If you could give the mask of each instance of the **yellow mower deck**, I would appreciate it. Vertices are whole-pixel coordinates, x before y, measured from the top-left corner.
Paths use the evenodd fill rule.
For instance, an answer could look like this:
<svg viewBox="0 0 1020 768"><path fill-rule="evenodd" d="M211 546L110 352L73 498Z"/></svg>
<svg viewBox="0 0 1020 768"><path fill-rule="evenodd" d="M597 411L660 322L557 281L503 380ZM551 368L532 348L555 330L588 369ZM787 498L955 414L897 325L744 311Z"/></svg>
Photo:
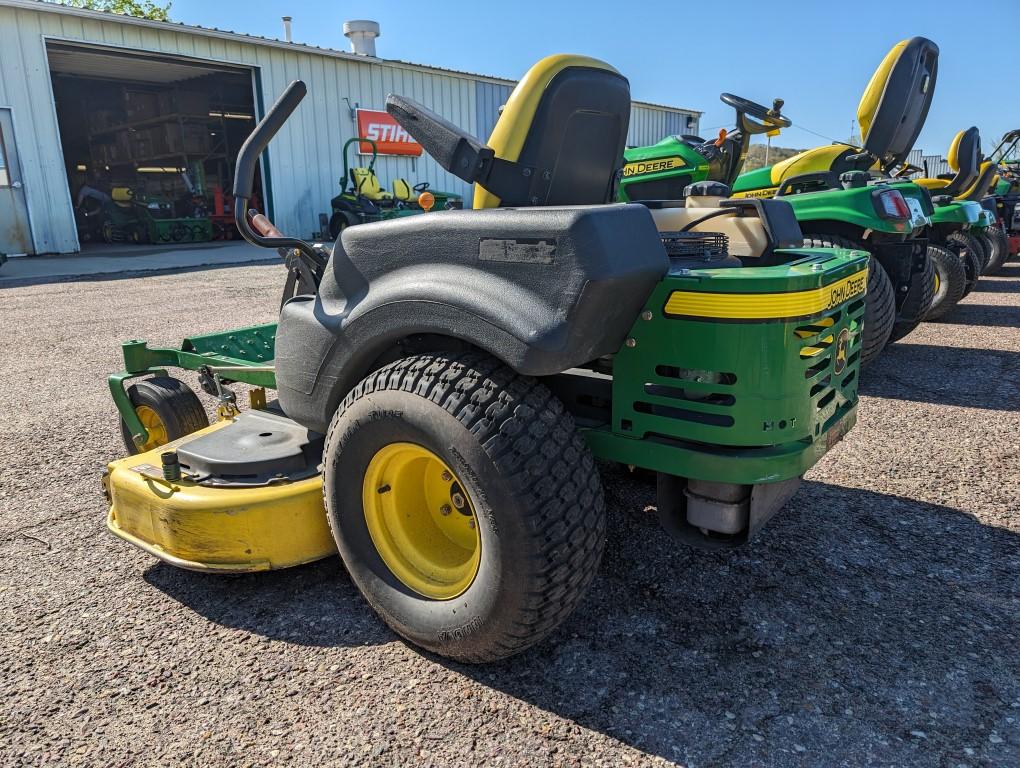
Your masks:
<svg viewBox="0 0 1020 768"><path fill-rule="evenodd" d="M171 482L162 479L160 454L230 424L225 420L174 442L109 464L103 483L111 505L106 524L111 532L156 557L175 566L203 572L243 573L284 568L318 560L336 553L323 505L321 476L285 483L256 487L211 487L197 484L187 479Z"/></svg>

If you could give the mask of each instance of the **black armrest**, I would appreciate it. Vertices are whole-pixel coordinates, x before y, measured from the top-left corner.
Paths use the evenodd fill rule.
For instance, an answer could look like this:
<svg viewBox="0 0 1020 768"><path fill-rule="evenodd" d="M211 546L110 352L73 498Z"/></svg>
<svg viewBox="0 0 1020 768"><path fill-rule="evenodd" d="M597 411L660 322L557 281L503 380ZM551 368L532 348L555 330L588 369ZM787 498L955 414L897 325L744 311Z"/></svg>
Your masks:
<svg viewBox="0 0 1020 768"><path fill-rule="evenodd" d="M768 253L773 249L799 248L803 246L803 234L792 206L784 200L748 198L735 198L721 201L720 206L751 210L761 221L769 241Z"/></svg>
<svg viewBox="0 0 1020 768"><path fill-rule="evenodd" d="M494 151L446 119L413 100L390 93L386 100L386 110L443 168L470 184L483 178L494 155Z"/></svg>

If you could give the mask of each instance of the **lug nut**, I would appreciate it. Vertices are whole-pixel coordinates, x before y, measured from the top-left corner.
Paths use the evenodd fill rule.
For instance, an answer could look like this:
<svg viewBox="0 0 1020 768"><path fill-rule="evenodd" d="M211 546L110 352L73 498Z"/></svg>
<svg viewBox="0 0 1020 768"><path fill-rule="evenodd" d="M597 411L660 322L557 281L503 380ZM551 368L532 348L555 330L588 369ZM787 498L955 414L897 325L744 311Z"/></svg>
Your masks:
<svg viewBox="0 0 1020 768"><path fill-rule="evenodd" d="M447 516L452 513L452 509L450 505L444 503L440 509L440 511L443 516Z"/></svg>
<svg viewBox="0 0 1020 768"><path fill-rule="evenodd" d="M448 481L452 480L452 474L448 471L444 470L441 476L444 481Z"/></svg>

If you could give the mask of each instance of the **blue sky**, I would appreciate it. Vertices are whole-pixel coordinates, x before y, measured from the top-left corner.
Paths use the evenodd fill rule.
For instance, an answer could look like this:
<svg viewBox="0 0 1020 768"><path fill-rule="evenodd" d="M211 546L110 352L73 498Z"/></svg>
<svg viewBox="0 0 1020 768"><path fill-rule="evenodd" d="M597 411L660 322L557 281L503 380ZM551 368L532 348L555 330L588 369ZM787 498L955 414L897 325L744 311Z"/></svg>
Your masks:
<svg viewBox="0 0 1020 768"><path fill-rule="evenodd" d="M941 0L860 0L838 4L829 0L797 0L694 2L522 0L504 3L451 0L351 2L316 0L173 0L173 20L272 37L282 37L281 15L294 16L294 41L346 50L341 24L348 18L370 18L381 23L382 35L377 42L380 56L517 79L538 58L556 52L582 53L607 60L629 78L634 98L703 110L702 133L732 121L732 111L719 103L718 94L726 90L766 104L780 96L795 126L775 141L782 146L808 147L848 137L860 95L876 65L896 41L915 35L928 36L940 46L940 68L933 106L917 146L943 154L956 131L976 123L981 129L984 149L990 152L1004 131L1020 127L1012 50L1020 24L1020 0L982 0L976 3Z"/></svg>

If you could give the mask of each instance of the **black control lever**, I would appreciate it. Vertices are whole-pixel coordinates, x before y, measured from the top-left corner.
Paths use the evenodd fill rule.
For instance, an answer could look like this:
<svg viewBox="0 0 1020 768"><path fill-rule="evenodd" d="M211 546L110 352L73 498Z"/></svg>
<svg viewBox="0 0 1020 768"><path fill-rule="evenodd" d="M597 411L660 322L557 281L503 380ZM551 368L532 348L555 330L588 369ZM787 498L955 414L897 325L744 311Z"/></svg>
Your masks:
<svg viewBox="0 0 1020 768"><path fill-rule="evenodd" d="M260 247L269 248L291 248L299 250L315 262L321 258L312 245L302 240L284 236L273 227L271 236L265 236L253 230L248 217L248 202L253 194L255 172L259 157L276 134L301 102L308 91L303 81L295 80L288 87L255 128L243 145L237 159L234 184L234 221L239 231L246 241Z"/></svg>

